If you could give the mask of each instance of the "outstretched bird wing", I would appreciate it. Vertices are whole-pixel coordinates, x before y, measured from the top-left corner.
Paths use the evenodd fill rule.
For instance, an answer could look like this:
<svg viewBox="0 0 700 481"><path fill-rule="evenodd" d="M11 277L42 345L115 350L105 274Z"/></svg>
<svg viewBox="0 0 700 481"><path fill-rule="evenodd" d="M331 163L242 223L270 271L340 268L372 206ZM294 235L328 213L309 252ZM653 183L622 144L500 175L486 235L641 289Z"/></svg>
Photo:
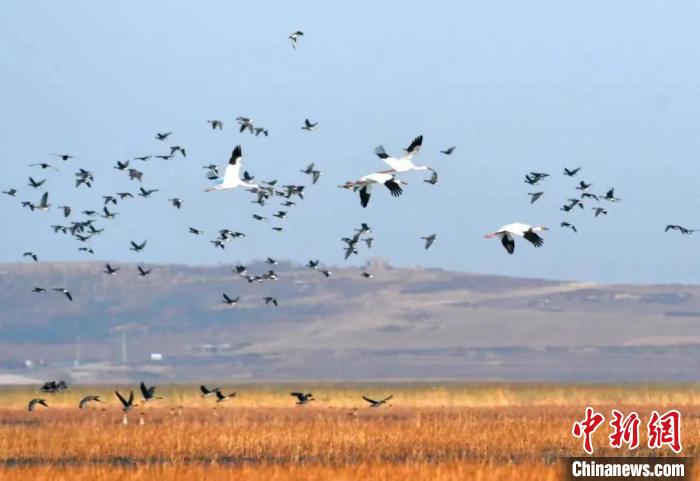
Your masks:
<svg viewBox="0 0 700 481"><path fill-rule="evenodd" d="M515 242L511 235L506 233L506 234L501 235L501 240L502 244L509 254L513 255L515 248Z"/></svg>
<svg viewBox="0 0 700 481"><path fill-rule="evenodd" d="M398 182L397 183L395 179L391 179L387 181L383 184L390 190L392 196L396 197L400 196L403 192L402 188L401 187Z"/></svg>
<svg viewBox="0 0 700 481"><path fill-rule="evenodd" d="M367 184L362 186L359 190L361 205L364 208L366 208L369 202L371 195L371 184Z"/></svg>
<svg viewBox="0 0 700 481"><path fill-rule="evenodd" d="M406 149L404 154L401 158L404 160L410 160L420 149L422 145L423 137L422 135L417 136Z"/></svg>
<svg viewBox="0 0 700 481"><path fill-rule="evenodd" d="M228 164L225 169L223 179L223 183L226 185L235 185L239 181L240 177L240 171L242 163L242 153L241 146L237 145L233 150Z"/></svg>
<svg viewBox="0 0 700 481"><path fill-rule="evenodd" d="M541 237L531 229L523 233L523 237L530 242L536 247L540 247L542 246L544 241L543 241L542 237Z"/></svg>
<svg viewBox="0 0 700 481"><path fill-rule="evenodd" d="M119 392L115 390L115 394L120 401L123 405L125 407L129 405L130 404ZM131 393L131 396L133 396L133 390Z"/></svg>

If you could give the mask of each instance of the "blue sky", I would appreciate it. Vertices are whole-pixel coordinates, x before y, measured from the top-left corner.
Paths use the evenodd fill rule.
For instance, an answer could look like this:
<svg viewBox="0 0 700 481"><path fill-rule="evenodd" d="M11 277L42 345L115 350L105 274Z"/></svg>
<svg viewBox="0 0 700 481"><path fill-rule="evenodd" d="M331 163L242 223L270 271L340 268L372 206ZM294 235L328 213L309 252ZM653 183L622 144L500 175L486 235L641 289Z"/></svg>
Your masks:
<svg viewBox="0 0 700 481"><path fill-rule="evenodd" d="M161 189L151 200L137 199L118 205L118 219L100 222L107 232L91 244L100 260L189 263L231 263L270 256L306 262L310 257L344 266L340 239L363 221L374 227L375 246L350 263L381 256L398 265L436 267L476 272L610 282L700 282L697 258L698 237L662 233L667 222L699 228L700 138L697 134L700 107L698 5L687 1L665 3L648 1L584 2L552 1L384 2L185 2L8 2L0 12L0 142L1 188L18 188L19 198L0 197L0 215L7 226L0 240L0 262L20 262L23 250L35 250L43 260L87 260L70 238L52 235L48 225L62 222L59 212L31 213L18 206L19 200L38 200L41 192L25 186L28 175L44 178L54 206L66 203L80 209L99 208L102 194L138 188L113 166L116 161L144 154L164 153L172 143L186 146L189 158L131 164L145 172L144 187ZM232 148L241 143L245 167L259 178L291 183L308 182L299 170L312 161L325 172L318 185L307 188L307 199L289 213L283 234L250 219L253 212L272 215L278 202L259 209L244 191L205 193L204 163L225 164ZM403 176L409 184L400 200L376 191L368 209L361 209L357 197L337 185L384 167L372 152L377 143L396 153L420 133L426 140L415 162L432 164L441 175L438 187L423 183L423 172ZM622 203L609 206L609 216L593 219L590 209L566 215L558 209L574 191L575 181L560 175L564 167L582 167L579 179L594 183L596 193L614 187ZM484 240L483 234L513 221L550 225L543 250L519 243L514 257L508 256L496 240ZM541 186L546 195L530 207L523 175L532 169L553 174ZM220 252L207 242L219 228L237 229L249 235ZM246 115L270 130L270 138L238 134L233 122L237 115ZM93 191L72 188L72 174L79 166L96 172ZM61 173L40 172L26 165L47 160L61 168ZM130 240L150 240L147 250L138 256L127 249ZM420 237L434 232L439 236L431 251L423 251ZM295 51L286 36L297 28L306 32ZM318 132L300 130L304 117L320 121ZM48 154L66 151L79 157L65 164ZM224 119L224 132L210 131L206 119ZM156 131L173 131L172 142L162 143L153 139ZM578 225L579 235L558 228L562 219ZM166 200L176 195L186 201L178 212ZM452 143L459 147L450 158L437 153ZM204 229L204 238L186 234L189 225Z"/></svg>

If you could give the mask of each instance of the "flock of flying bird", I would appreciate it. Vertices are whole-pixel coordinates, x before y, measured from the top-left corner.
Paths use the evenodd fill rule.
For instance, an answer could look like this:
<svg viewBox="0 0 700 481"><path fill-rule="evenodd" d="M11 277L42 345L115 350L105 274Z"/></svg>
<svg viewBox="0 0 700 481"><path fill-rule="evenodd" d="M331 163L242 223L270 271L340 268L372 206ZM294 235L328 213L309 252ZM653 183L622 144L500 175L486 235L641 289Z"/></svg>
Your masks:
<svg viewBox="0 0 700 481"><path fill-rule="evenodd" d="M281 221L287 218L290 209L296 206L297 202L304 199L305 185L293 184L278 184L277 180L258 181L246 170L242 171L243 153L241 145L237 145L232 152L222 174L218 166L214 164L204 165L206 179L215 182L205 192L225 191L241 188L254 195L253 203L264 206L275 196L281 197L280 209L271 216ZM136 195L128 191L102 194L102 205L98 208L80 210L68 205L61 205L57 207L63 219L69 219L79 212L83 218L72 220L67 224L54 224L50 226L55 234L70 235L81 244L77 250L90 254L96 253L90 243L106 229L97 223L98 219L113 220L120 214L114 208L121 203L138 196L144 199L149 199L160 190L138 185ZM394 157L387 154L383 146L376 147L375 153L390 168L367 174L340 187L358 192L362 208L367 207L375 184L383 184L394 198L400 196L406 183L396 176L412 171L430 171L432 176L424 181L432 185L437 184L437 172L431 167L414 164L412 159L422 146L423 136L417 136L400 156ZM171 145L167 154L159 155L141 155L129 160L117 161L114 169L126 173L130 180L141 184L145 178L144 173L132 165L132 161L146 162L153 157L169 160L176 155L187 158L187 150L179 145ZM363 243L370 249L374 240L369 226L364 223L351 236L343 238L345 259L359 252L359 246ZM269 280L278 280L278 275L271 269L261 273L250 273L246 266L238 265L233 272L250 283L259 283ZM228 243L236 239L246 237L245 233L228 229L219 229L217 237L209 241L215 248L225 249ZM95 173L80 167L75 174L75 188L92 188L95 178ZM32 211L49 211L52 206L49 202L49 192L43 192L38 203L23 200L21 205ZM54 291L63 295L72 302L75 297L68 288L35 286L32 291L38 294ZM314 162L299 171L310 177L311 185L316 184L324 173L316 167ZM250 118L241 116L236 119L240 126L239 131L258 132ZM319 260L311 259L305 266L317 271L327 278L332 276L332 271L322 268ZM129 250L136 253L142 253L148 246L148 240L130 240ZM114 277L120 273L121 267L106 263L102 272ZM421 237L425 250L429 249L438 237L434 233ZM222 302L229 306L237 305L241 298L224 293ZM172 197L167 200L176 209L181 209L186 202L180 197ZM48 179L36 180L30 176L28 186L34 189L41 188ZM146 278L153 270L138 264L136 275ZM154 135L157 141L164 142L170 139L173 132L159 132ZM265 295L262 299L265 305L279 306L278 298ZM60 171L50 163L30 164L44 170ZM319 123L305 119L302 130L314 130ZM207 120L214 130L222 130L224 124L222 120ZM25 251L22 256L39 263L39 255L32 251ZM188 232L199 237L204 234L203 230L189 225ZM264 223L270 219L256 212L251 218ZM16 187L3 192L13 198L19 194ZM62 160L67 161L76 157L66 154L59 154ZM449 156L456 148L452 146L441 153ZM271 230L281 232L285 229L280 225L274 225ZM368 279L374 276L365 270L360 276ZM276 259L268 258L266 263L276 265Z"/></svg>
<svg viewBox="0 0 700 481"><path fill-rule="evenodd" d="M71 236L80 243L79 251L94 254L90 241L104 232L105 228L97 225L98 219L113 220L120 214L114 208L121 203L138 196L147 200L160 191L156 188L146 188L142 185L145 175L132 162L137 161L144 163L152 158L169 161L177 157L187 158L187 149L180 145L169 145L168 152L158 155L140 155L128 160L117 161L113 168L125 174L129 180L139 183L136 194L126 191L102 194L102 205L97 208L79 210L67 205L56 206L68 224L51 224L52 232ZM263 206L275 197L281 197L280 208L273 216L280 221L286 219L291 208L304 199L305 185L291 184L278 184L277 180L261 181L243 168L243 148L238 144L233 150L222 173L217 164L203 165L207 180L214 182L205 192L225 191L242 188L254 195L254 203ZM392 197L400 197L407 184L401 177L416 171L427 171L431 175L423 181L431 185L438 185L438 174L431 166L414 164L414 159L423 146L423 136L419 135L397 156L390 155L382 144L373 149L375 154L386 167L346 182L338 187L358 193L361 208L367 208L374 190L384 187ZM580 180L575 188L577 195L566 200L560 211L567 213L585 209L584 203L596 202L591 208L595 217L608 214L607 208L601 206L600 202L616 203L620 201L611 187L604 195L591 192L592 184ZM509 255L515 252L515 237L521 237L536 247L541 247L545 240L538 234L549 229L517 222L508 224L484 237L498 237ZM363 243L369 250L374 240L370 226L364 223L353 234L342 238L345 260L358 252ZM237 265L233 271L251 284L279 278L273 269L258 274L250 273L245 265ZM269 136L268 129L254 123L249 117L239 116L236 120L239 133L249 132L253 136ZM247 234L222 228L210 242L215 248L225 249L228 243ZM78 168L74 175L75 188L92 188L96 174L83 168ZM31 211L50 211L49 192L44 191L37 202L25 200L20 204ZM73 301L73 295L65 286L47 287L34 286L33 293L45 293L50 290L64 295L69 301ZM541 185L550 174L530 171L525 177L525 183L532 187ZM319 181L323 173L312 162L300 172L309 176L312 186ZM202 386L202 396L216 397L218 403L234 397L235 393L226 395L218 388L209 390ZM306 266L329 278L333 272L322 268L320 261L311 259ZM129 249L137 254L143 252L148 244L148 240L131 240ZM27 185L33 190L41 189L47 181L30 174ZM116 392L125 412L135 405L132 391L127 398ZM57 167L47 162L29 164L43 172L60 171ZM300 128L307 132L316 131L320 123L306 118ZM240 296L232 296L223 292L222 303L228 306L236 306L240 300ZM141 390L145 403L154 399L154 387L148 388L142 383ZM155 133L155 139L161 143L170 142L173 131ZM207 122L213 131L224 130L224 121L210 118ZM437 239L436 233L421 237L425 249L429 249ZM106 263L103 272L111 277L119 274L120 267ZM676 230L683 234L690 234L696 231L679 225L668 225L665 231ZM311 394L295 392L299 404L305 404L314 399ZM528 193L532 205L545 195L545 191L538 190ZM295 50L303 32L297 30L288 37ZM186 202L177 196L167 200L176 209L181 209ZM58 392L67 386L54 384L42 387L43 392ZM88 396L80 402L81 409L91 402L102 402L98 396ZM278 298L265 295L262 300L266 305L279 306ZM38 405L46 405L46 400L37 398L29 401L30 412ZM137 275L143 277L150 275L152 270L138 264ZM573 178L579 174L580 168L564 169L563 175ZM52 154L65 163L77 158L70 154ZM40 255L28 250L22 255L38 263ZM577 227L569 221L562 221L560 226L578 233ZM196 237L205 234L201 229L190 226L187 231ZM364 397L373 407L387 402L392 396L378 401ZM1 192L11 197L17 197L19 191L14 187ZM454 145L439 152L448 157L456 150ZM259 214L252 214L255 221L266 222L268 218ZM272 266L278 264L274 258L267 258L266 263ZM271 228L279 233L285 230L280 224ZM373 277L371 273L364 271L361 276L368 279ZM83 218L73 220L72 216L79 212Z"/></svg>
<svg viewBox="0 0 700 481"><path fill-rule="evenodd" d="M139 405L136 401L133 390L130 390L128 395L123 394L116 389L114 393L121 406L123 417L122 424L128 424L127 414ZM201 398L213 398L217 404L237 397L237 392L224 393L220 387L209 388L204 385L200 385ZM142 405L165 398L156 395L156 386L147 386L144 382L140 382L139 388L142 398ZM62 392L68 389L66 381L47 381L41 386L40 391L47 394L54 394ZM289 394L296 399L296 405L302 406L316 400L311 392L294 391ZM78 409L86 409L93 403L106 404L98 395L86 395L78 403ZM377 408L387 404L393 398L393 394L380 399L374 399L364 395L361 398L368 403L369 407ZM29 401L27 408L29 412L33 412L39 405L49 408L49 404L45 398L34 398ZM140 424L144 423L143 414L140 419Z"/></svg>

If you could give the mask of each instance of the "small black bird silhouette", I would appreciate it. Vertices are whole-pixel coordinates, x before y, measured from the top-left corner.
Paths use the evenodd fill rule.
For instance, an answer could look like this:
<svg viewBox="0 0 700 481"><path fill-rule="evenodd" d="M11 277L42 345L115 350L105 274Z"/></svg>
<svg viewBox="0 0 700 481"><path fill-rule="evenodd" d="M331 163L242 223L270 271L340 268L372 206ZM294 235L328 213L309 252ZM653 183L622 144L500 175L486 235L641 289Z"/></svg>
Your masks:
<svg viewBox="0 0 700 481"><path fill-rule="evenodd" d="M158 140L163 141L167 139L172 133L173 132L166 132L164 133L156 133L156 134L155 138Z"/></svg>
<svg viewBox="0 0 700 481"><path fill-rule="evenodd" d="M387 397L379 400L375 400L370 398L366 396L362 396L363 399L369 403L370 403L370 407L375 408L376 408L380 407L393 398L393 395L391 395Z"/></svg>
<svg viewBox="0 0 700 481"><path fill-rule="evenodd" d="M429 249L432 245L436 239L436 234L431 234L431 235L424 237L420 238L425 241L425 250Z"/></svg>
<svg viewBox="0 0 700 481"><path fill-rule="evenodd" d="M296 397L297 399L296 405L303 405L307 404L311 401L315 401L315 400L312 393L295 392L291 392L290 395Z"/></svg>
<svg viewBox="0 0 700 481"><path fill-rule="evenodd" d="M290 39L293 48L296 49L297 42L299 38L300 37L304 35L303 31L298 30L290 34L288 38Z"/></svg>
<svg viewBox="0 0 700 481"><path fill-rule="evenodd" d="M48 408L49 407L45 400L43 399L37 398L33 398L35 399L30 400L28 406L28 411L30 412L34 411L35 408L37 404L43 405L44 406Z"/></svg>
<svg viewBox="0 0 700 481"><path fill-rule="evenodd" d="M145 247L147 244L147 240L145 240L140 244L138 244L133 241L130 241L131 245L130 250L137 252L141 252Z"/></svg>
<svg viewBox="0 0 700 481"><path fill-rule="evenodd" d="M138 275L142 277L145 277L149 275L152 271L152 269L146 270L144 269L140 266L138 266L137 269L139 274Z"/></svg>
<svg viewBox="0 0 700 481"><path fill-rule="evenodd" d="M67 300L73 301L73 298L71 293L65 288L53 288L54 291L62 293L69 299Z"/></svg>
<svg viewBox="0 0 700 481"><path fill-rule="evenodd" d="M227 305L232 306L237 304L240 298L239 296L235 297L236 298L231 298L225 293L222 294L224 301L223 299L223 303Z"/></svg>

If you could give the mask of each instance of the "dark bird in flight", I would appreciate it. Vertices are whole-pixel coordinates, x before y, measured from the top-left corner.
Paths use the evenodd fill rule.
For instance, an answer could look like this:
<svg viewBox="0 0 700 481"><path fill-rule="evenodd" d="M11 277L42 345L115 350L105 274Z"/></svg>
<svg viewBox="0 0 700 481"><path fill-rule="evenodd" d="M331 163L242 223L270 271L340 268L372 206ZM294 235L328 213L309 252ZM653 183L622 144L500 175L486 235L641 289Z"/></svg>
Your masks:
<svg viewBox="0 0 700 481"><path fill-rule="evenodd" d="M146 270L144 269L140 266L137 267L139 277L140 276L143 277L144 277L148 276L152 271L152 269Z"/></svg>
<svg viewBox="0 0 700 481"><path fill-rule="evenodd" d="M370 407L375 408L381 407L383 405L393 398L393 395L391 395L387 397L379 400L375 400L370 398L366 396L362 396L362 398L370 404Z"/></svg>
<svg viewBox="0 0 700 481"><path fill-rule="evenodd" d="M212 119L214 120L207 120L207 123L209 123L214 131L216 129L222 130L223 128L223 122L220 120Z"/></svg>
<svg viewBox="0 0 700 481"><path fill-rule="evenodd" d="M236 396L236 392L231 393L227 395L224 395L220 390L216 390L218 391L215 391L217 399L216 402L218 403L223 402L229 399L235 398Z"/></svg>
<svg viewBox="0 0 700 481"><path fill-rule="evenodd" d="M79 247L78 250L80 252L85 252L90 254L94 254L94 250L92 248L86 247Z"/></svg>
<svg viewBox="0 0 700 481"><path fill-rule="evenodd" d="M367 234L371 233L371 228L368 224L363 222L360 227L361 228L355 229L355 232L359 235Z"/></svg>
<svg viewBox="0 0 700 481"><path fill-rule="evenodd" d="M150 155L146 155L148 156L142 156L134 157L134 160L139 160L143 162L147 161L148 160L153 156Z"/></svg>
<svg viewBox="0 0 700 481"><path fill-rule="evenodd" d="M331 276L332 274L332 272L328 270L321 270L320 272L327 278Z"/></svg>
<svg viewBox="0 0 700 481"><path fill-rule="evenodd" d="M42 169L48 169L50 168L56 170L54 171L59 171L59 169L47 163L35 163L33 164L29 164L29 166L37 166L41 168Z"/></svg>
<svg viewBox="0 0 700 481"><path fill-rule="evenodd" d="M688 235L693 233L696 232L696 229L689 229L679 225L667 225L664 232L668 232L670 230L678 230L681 234Z"/></svg>
<svg viewBox="0 0 700 481"><path fill-rule="evenodd" d="M316 401L315 400L312 393L295 392L291 392L290 395L296 397L297 399L296 405L303 405L307 404L312 401Z"/></svg>
<svg viewBox="0 0 700 481"><path fill-rule="evenodd" d="M456 146L451 146L444 150L442 150L439 152L445 155L451 155L454 151L456 148Z"/></svg>
<svg viewBox="0 0 700 481"><path fill-rule="evenodd" d="M140 191L138 195L144 197L144 198L148 198L154 193L159 191L159 189L149 189L147 190L142 187L139 188Z"/></svg>
<svg viewBox="0 0 700 481"><path fill-rule="evenodd" d="M549 174L543 173L533 172L528 173L530 174L526 174L525 179L525 183L527 183L531 185L536 185L542 180L549 176Z"/></svg>
<svg viewBox="0 0 700 481"><path fill-rule="evenodd" d="M116 212L112 212L105 206L103 206L103 213L102 217L106 219L113 219L119 214Z"/></svg>
<svg viewBox="0 0 700 481"><path fill-rule="evenodd" d="M181 208L183 204L183 200L179 198L172 198L168 199L175 208L179 209Z"/></svg>
<svg viewBox="0 0 700 481"><path fill-rule="evenodd" d="M600 200L598 199L600 198L596 195L588 192L583 192L581 195L581 199L583 199L590 198L595 200L596 201Z"/></svg>
<svg viewBox="0 0 700 481"><path fill-rule="evenodd" d="M307 117L304 122L304 126L301 127L302 130L313 131L317 127L318 123L319 122L311 122Z"/></svg>
<svg viewBox="0 0 700 481"><path fill-rule="evenodd" d="M65 218L69 217L72 211L72 208L69 206L60 206L57 208L62 209L64 217Z"/></svg>
<svg viewBox="0 0 700 481"><path fill-rule="evenodd" d="M308 267L312 269L317 269L320 263L320 261L318 260L309 260L307 264L306 263L306 267Z"/></svg>
<svg viewBox="0 0 700 481"><path fill-rule="evenodd" d="M115 394L121 403L122 405L122 412L127 413L133 408L139 404L134 404L134 395L133 391L134 390L130 391L128 399L125 399L119 392L115 390Z"/></svg>
<svg viewBox="0 0 700 481"><path fill-rule="evenodd" d="M374 277L373 274L366 272L362 272L361 275L361 277L369 279Z"/></svg>
<svg viewBox="0 0 700 481"><path fill-rule="evenodd" d="M431 235L423 237L420 238L425 241L425 247L424 245L425 250L429 249L432 245L436 239L436 234L431 234Z"/></svg>
<svg viewBox="0 0 700 481"><path fill-rule="evenodd" d="M74 156L67 154L51 154L58 157L63 161L67 161L67 160L75 158Z"/></svg>
<svg viewBox="0 0 700 481"><path fill-rule="evenodd" d="M438 174L436 171L432 171L431 176L429 179L424 179L423 182L430 183L428 184L434 185L438 184Z"/></svg>
<svg viewBox="0 0 700 481"><path fill-rule="evenodd" d="M93 402L104 403L104 401L102 401L98 395L88 395L81 399L78 406L81 409L85 409L90 402Z"/></svg>
<svg viewBox="0 0 700 481"><path fill-rule="evenodd" d="M200 387L200 391L202 392L201 396L204 397L209 397L217 395L215 394L221 389L218 387L209 390L206 386L202 385Z"/></svg>
<svg viewBox="0 0 700 481"><path fill-rule="evenodd" d="M607 216L608 212L606 209L598 207L595 208L593 208L591 209L595 211L595 217L597 217L602 214Z"/></svg>
<svg viewBox="0 0 700 481"><path fill-rule="evenodd" d="M223 299L223 303L227 305L232 306L236 305L240 299L240 296L233 298L230 297L225 293L222 294L224 301Z"/></svg>
<svg viewBox="0 0 700 481"><path fill-rule="evenodd" d="M49 407L45 400L43 399L37 398L33 398L35 399L30 400L28 404L28 411L30 412L34 411L35 408L37 404L44 406L47 408Z"/></svg>
<svg viewBox="0 0 700 481"><path fill-rule="evenodd" d="M576 233L577 231L576 226L572 224L567 222L561 222L560 226L563 228L569 228L574 232Z"/></svg>
<svg viewBox="0 0 700 481"><path fill-rule="evenodd" d="M170 149L170 155L172 156L177 152L179 151L183 157L186 157L186 150L182 147L178 145L174 146L171 146Z"/></svg>
<svg viewBox="0 0 700 481"><path fill-rule="evenodd" d="M252 135L254 132L254 127L252 123L249 119L242 117L238 117L238 121L240 126L239 131L241 133L243 133L247 128Z"/></svg>
<svg viewBox="0 0 700 481"><path fill-rule="evenodd" d="M61 380L62 381L48 381L44 383L40 389L41 392L50 393L57 393L61 391L65 390L69 387L66 382Z"/></svg>
<svg viewBox="0 0 700 481"><path fill-rule="evenodd" d="M137 180L141 183L143 176L143 172L133 168L129 168L128 171L129 179L132 180Z"/></svg>
<svg viewBox="0 0 700 481"><path fill-rule="evenodd" d="M581 169L581 167L577 167L579 168L572 169L564 168L564 175L571 177L573 177L577 175L577 174Z"/></svg>
<svg viewBox="0 0 700 481"><path fill-rule="evenodd" d="M127 161L117 161L116 166L112 167L115 169L123 171L127 169L129 165L129 160L125 160Z"/></svg>
<svg viewBox="0 0 700 481"><path fill-rule="evenodd" d="M163 141L167 139L172 133L173 132L167 132L163 133L156 133L155 138L158 140Z"/></svg>
<svg viewBox="0 0 700 481"><path fill-rule="evenodd" d="M47 291L47 289L40 287L34 287L32 290L33 293L46 293Z"/></svg>
<svg viewBox="0 0 700 481"><path fill-rule="evenodd" d="M296 49L298 38L304 35L303 31L298 30L290 34L288 38L290 39L293 48Z"/></svg>
<svg viewBox="0 0 700 481"><path fill-rule="evenodd" d="M23 253L23 257L28 257L32 258L34 262L38 262L38 257L34 252L28 251Z"/></svg>
<svg viewBox="0 0 700 481"><path fill-rule="evenodd" d="M580 181L578 186L576 188L577 190L581 190L583 192L587 192L588 190L593 184L590 183L588 184L583 181Z"/></svg>
<svg viewBox="0 0 700 481"><path fill-rule="evenodd" d="M65 288L53 288L52 290L63 294L71 301L73 301L73 298L71 293Z"/></svg>
<svg viewBox="0 0 700 481"><path fill-rule="evenodd" d="M34 180L30 175L29 179L29 183L28 185L33 188L38 188L45 183L46 179L45 179L38 181Z"/></svg>
<svg viewBox="0 0 700 481"><path fill-rule="evenodd" d="M108 262L105 266L106 270L104 271L103 272L109 275L116 275L116 274L120 269L119 267L113 268Z"/></svg>
<svg viewBox="0 0 700 481"><path fill-rule="evenodd" d="M269 305L271 302L276 307L278 306L278 302L276 298L275 297L271 297L267 296L269 297L263 297L263 299L265 303L265 305Z"/></svg>
<svg viewBox="0 0 700 481"><path fill-rule="evenodd" d="M620 201L621 199L615 197L614 194L614 190L612 187L602 198L607 201L615 203Z"/></svg>
<svg viewBox="0 0 700 481"><path fill-rule="evenodd" d="M16 197L17 193L17 190L14 188L12 188L5 191L2 191L2 193L12 197Z"/></svg>
<svg viewBox="0 0 700 481"><path fill-rule="evenodd" d="M196 235L202 235L204 232L201 230L191 227L189 227L189 233Z"/></svg>
<svg viewBox="0 0 700 481"><path fill-rule="evenodd" d="M533 204L540 198L544 195L544 192L536 192L532 193L528 193L528 194L531 198L530 200L530 204Z"/></svg>
<svg viewBox="0 0 700 481"><path fill-rule="evenodd" d="M130 250L137 252L141 252L145 247L147 243L147 240L145 240L140 244L138 244L133 241L130 241L131 245Z"/></svg>
<svg viewBox="0 0 700 481"><path fill-rule="evenodd" d="M140 382L140 388L143 398L144 403L153 401L163 399L162 397L156 397L155 392L156 386L147 387L144 382Z"/></svg>

